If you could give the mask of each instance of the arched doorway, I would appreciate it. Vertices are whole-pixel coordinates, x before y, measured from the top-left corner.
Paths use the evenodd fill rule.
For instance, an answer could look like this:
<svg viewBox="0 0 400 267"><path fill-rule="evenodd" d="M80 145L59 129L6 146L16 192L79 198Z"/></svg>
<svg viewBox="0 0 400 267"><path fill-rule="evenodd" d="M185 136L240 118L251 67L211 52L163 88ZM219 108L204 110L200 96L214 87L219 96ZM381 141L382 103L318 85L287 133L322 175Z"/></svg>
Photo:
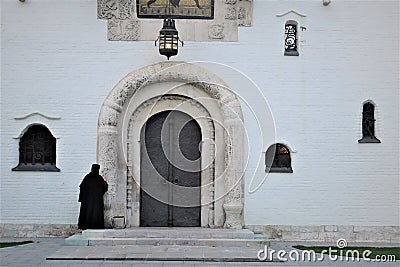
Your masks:
<svg viewBox="0 0 400 267"><path fill-rule="evenodd" d="M156 114L149 118L141 130L141 169L140 178L141 182L140 191L140 226L185 226L189 227L200 226L201 187L201 156L200 147L202 138L200 127L195 120L185 113L174 110L172 111L164 111Z"/></svg>
<svg viewBox="0 0 400 267"><path fill-rule="evenodd" d="M161 112L171 110L179 110L194 118L200 127L203 139L201 157L201 227L212 227L241 228L243 224L244 185L243 180L244 158L244 138L243 115L238 98L223 81L211 72L194 64L182 62L162 62L132 72L122 79L112 90L104 101L100 111L98 123L98 147L97 151L98 161L102 167L101 173L108 178L109 189L104 198L105 206L105 226L114 228L133 227L140 226L141 195L140 188L142 186L140 157L141 137L141 129L150 117Z"/></svg>

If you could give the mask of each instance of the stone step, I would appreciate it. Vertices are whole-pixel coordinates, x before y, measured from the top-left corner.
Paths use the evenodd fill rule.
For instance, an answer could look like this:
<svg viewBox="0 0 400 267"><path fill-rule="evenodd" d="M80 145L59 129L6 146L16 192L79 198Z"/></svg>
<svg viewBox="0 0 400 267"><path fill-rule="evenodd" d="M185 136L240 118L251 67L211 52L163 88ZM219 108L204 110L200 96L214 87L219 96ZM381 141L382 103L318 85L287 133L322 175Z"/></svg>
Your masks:
<svg viewBox="0 0 400 267"><path fill-rule="evenodd" d="M220 229L198 228L132 228L128 229L117 229L85 230L81 234L77 234L65 239L65 245L70 246L109 246L132 245L145 245L158 246L162 245L171 246L198 246L221 247L261 247L268 244L266 236L256 235L251 231L247 229Z"/></svg>
<svg viewBox="0 0 400 267"><path fill-rule="evenodd" d="M260 262L257 256L260 249L256 248L219 247L199 246L160 246L138 245L111 246L89 246L76 248L72 246L65 246L46 258L48 260L96 260L133 261L137 260L144 261L197 261L226 262ZM275 257L266 261L278 261Z"/></svg>
<svg viewBox="0 0 400 267"><path fill-rule="evenodd" d="M147 245L158 246L162 245L169 246L198 246L221 247L261 247L265 245L266 241L255 240L245 239L184 239L178 238L174 239L170 238L103 238L101 239L91 239L87 242L89 246L102 246L107 245L111 246L126 245Z"/></svg>
<svg viewBox="0 0 400 267"><path fill-rule="evenodd" d="M132 245L145 245L158 246L162 245L171 246L197 246L220 247L243 247L241 248L250 247L262 247L269 244L266 238L248 239L234 239L230 238L226 239L220 238L203 238L199 239L187 238L133 238L126 237L122 238L109 238L105 237L101 238L85 238L82 234L77 234L65 239L65 245L70 246L109 246Z"/></svg>
<svg viewBox="0 0 400 267"><path fill-rule="evenodd" d="M98 238L171 238L194 239L212 239L216 238L225 239L254 239L254 233L247 229L221 229L199 228L190 227L188 228L151 228L146 228L142 227L140 228L118 229L87 230L82 232L83 237L87 239Z"/></svg>

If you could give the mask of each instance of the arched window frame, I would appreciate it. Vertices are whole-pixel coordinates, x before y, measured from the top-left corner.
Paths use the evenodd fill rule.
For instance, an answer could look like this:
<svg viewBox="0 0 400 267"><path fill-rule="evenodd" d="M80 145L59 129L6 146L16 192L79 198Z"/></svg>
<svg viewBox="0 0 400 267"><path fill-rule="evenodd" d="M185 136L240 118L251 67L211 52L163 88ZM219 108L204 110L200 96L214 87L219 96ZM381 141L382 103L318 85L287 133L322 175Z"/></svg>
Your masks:
<svg viewBox="0 0 400 267"><path fill-rule="evenodd" d="M47 171L58 172L61 170L56 167L56 139L47 127L41 124L34 124L29 126L20 138L19 143L19 162L17 166L12 169L12 171Z"/></svg>
<svg viewBox="0 0 400 267"><path fill-rule="evenodd" d="M381 142L375 135L375 108L376 108L375 104L371 101L367 101L363 103L362 110L362 139L358 140L358 143L381 143Z"/></svg>
<svg viewBox="0 0 400 267"><path fill-rule="evenodd" d="M285 22L284 47L284 55L287 56L299 56L298 48L299 42L298 26L298 22L294 20L289 20Z"/></svg>
<svg viewBox="0 0 400 267"><path fill-rule="evenodd" d="M265 154L265 158L266 172L273 173L293 173L293 170L291 164L291 154L289 149L286 145L279 143L275 143L268 148Z"/></svg>

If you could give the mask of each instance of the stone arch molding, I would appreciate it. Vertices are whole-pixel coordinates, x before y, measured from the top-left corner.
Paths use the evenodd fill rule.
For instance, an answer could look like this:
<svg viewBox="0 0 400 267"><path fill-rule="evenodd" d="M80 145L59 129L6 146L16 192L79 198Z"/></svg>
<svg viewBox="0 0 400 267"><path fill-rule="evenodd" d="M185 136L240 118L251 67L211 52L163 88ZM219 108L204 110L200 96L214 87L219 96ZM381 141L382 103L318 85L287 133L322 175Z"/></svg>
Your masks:
<svg viewBox="0 0 400 267"><path fill-rule="evenodd" d="M208 144L202 152L202 165L204 160L207 166L202 172L202 185L207 181L211 181L208 187L202 188L201 193L202 204L201 213L201 227L212 227L241 228L244 224L243 220L244 190L243 176L244 170L244 135L243 116L240 104L237 97L226 85L221 79L214 74L194 64L182 62L162 62L139 69L130 73L115 86L104 101L99 114L98 129L97 159L102 168L102 175L106 177L109 184L109 189L104 198L105 206L105 221L106 227L121 228L126 227L139 226L140 184L139 170L140 166L137 137L142 126L150 114L173 109L179 106L199 123L203 135L209 139L214 139L215 144ZM181 105L187 101L189 105Z"/></svg>

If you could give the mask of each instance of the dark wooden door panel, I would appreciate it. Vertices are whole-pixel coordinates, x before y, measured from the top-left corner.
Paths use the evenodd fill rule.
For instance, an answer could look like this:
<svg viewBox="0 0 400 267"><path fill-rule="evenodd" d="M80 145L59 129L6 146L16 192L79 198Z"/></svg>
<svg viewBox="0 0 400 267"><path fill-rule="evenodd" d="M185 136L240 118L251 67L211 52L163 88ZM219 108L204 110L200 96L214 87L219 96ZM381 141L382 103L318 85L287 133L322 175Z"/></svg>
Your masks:
<svg viewBox="0 0 400 267"><path fill-rule="evenodd" d="M201 157L199 147L201 140L201 133L200 128L196 122L190 117L183 113L181 113L176 116L175 124L173 128L174 138L175 141L172 147L173 157L173 182L175 185L172 192L173 204L177 203L179 205L174 205L172 208L173 226L200 226L200 203L201 161L200 163Z"/></svg>
<svg viewBox="0 0 400 267"><path fill-rule="evenodd" d="M191 117L184 113L176 111L169 111L159 113L151 117L142 128L141 141L141 199L140 226L200 226L200 200L201 194L200 190L201 180L201 156L199 148L201 140L201 131L199 126Z"/></svg>
<svg viewBox="0 0 400 267"><path fill-rule="evenodd" d="M161 141L165 139L161 137L162 127L164 123L165 119L168 114L161 113L159 116L154 116L150 118L142 130L141 137L141 192L140 221L141 226L168 226L168 205L164 203L168 203L168 185L167 181L168 177L168 161L164 153L162 153L162 145Z"/></svg>

